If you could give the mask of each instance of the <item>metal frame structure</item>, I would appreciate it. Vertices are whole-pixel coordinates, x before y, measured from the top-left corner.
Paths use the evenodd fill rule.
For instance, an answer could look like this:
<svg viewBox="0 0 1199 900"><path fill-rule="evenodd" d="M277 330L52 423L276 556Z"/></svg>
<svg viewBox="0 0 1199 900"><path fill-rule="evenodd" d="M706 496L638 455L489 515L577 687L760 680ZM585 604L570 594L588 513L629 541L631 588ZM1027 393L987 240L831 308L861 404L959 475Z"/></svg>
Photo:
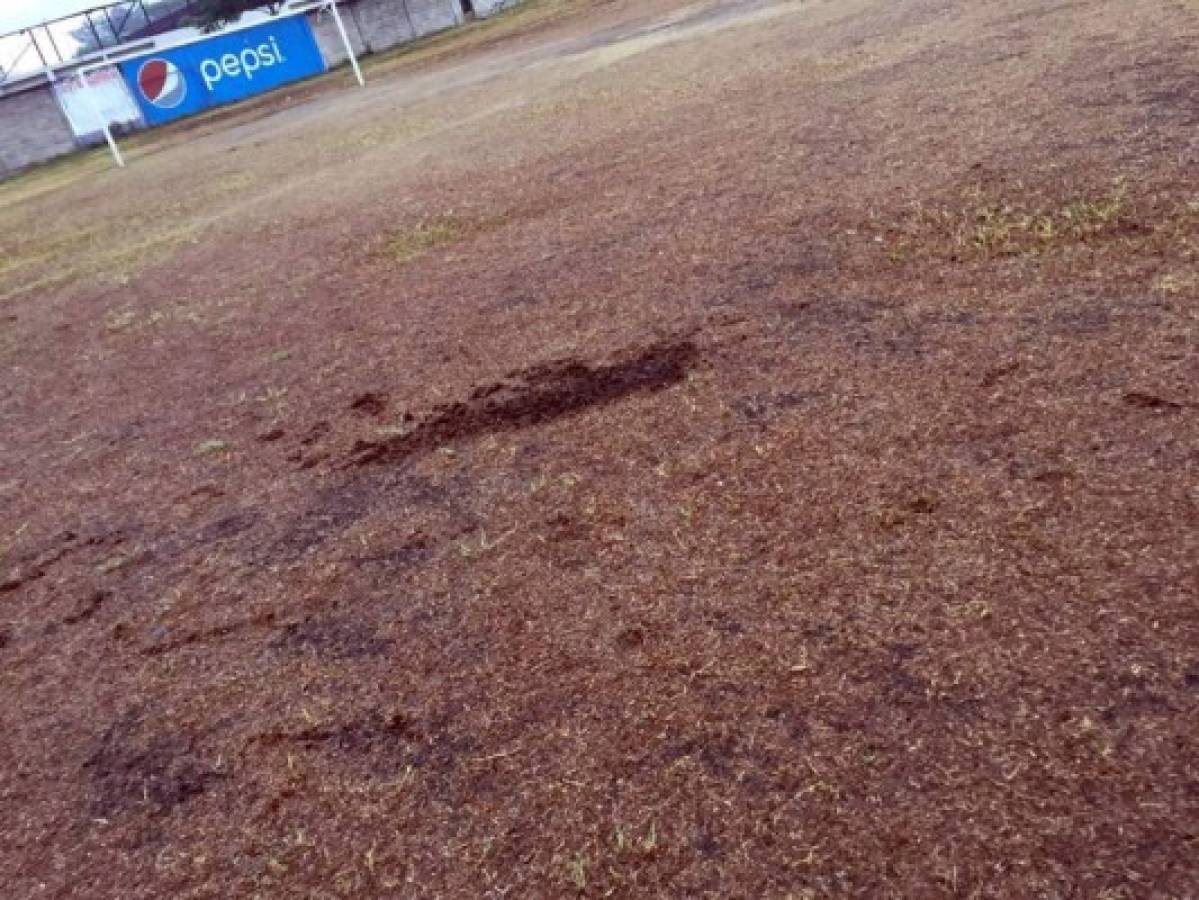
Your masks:
<svg viewBox="0 0 1199 900"><path fill-rule="evenodd" d="M84 54L108 50L130 42L155 36L177 27L180 20L195 10L200 0L180 0L180 4L167 13L157 13L153 0L116 0L106 4L94 6L69 15L43 21L35 25L0 35L0 42L13 38L24 38L27 42L10 63L8 71L0 70L0 86L6 81L26 78L38 71L52 72L55 67L68 65L76 58L64 53L55 37L55 26L68 26L72 34L84 28L90 33L92 46L85 45ZM21 67L20 62L32 49L40 67L26 70ZM97 27L97 21L107 28Z"/></svg>
<svg viewBox="0 0 1199 900"><path fill-rule="evenodd" d="M355 52L343 22L338 5L346 0L313 0L313 2L300 2L293 6L285 7L277 14L278 19L303 15L316 10L327 9L331 12L358 84L364 88L366 83ZM139 55L145 52L145 48L139 47L131 52L80 67L77 72L83 82L85 94L96 118L100 122L104 136L117 167L124 168L125 162L108 121L102 114L94 97L89 76L92 72L109 67L127 57ZM221 34L231 34L259 26L261 22L223 30ZM210 38L206 36L189 41L171 45L171 49L202 43Z"/></svg>
<svg viewBox="0 0 1199 900"><path fill-rule="evenodd" d="M365 80L337 4L346 0L317 0L317 2L305 3L301 2L289 7L285 7L285 11L291 14L302 14L312 11L323 9L330 10L335 21L336 26L359 86L365 87Z"/></svg>

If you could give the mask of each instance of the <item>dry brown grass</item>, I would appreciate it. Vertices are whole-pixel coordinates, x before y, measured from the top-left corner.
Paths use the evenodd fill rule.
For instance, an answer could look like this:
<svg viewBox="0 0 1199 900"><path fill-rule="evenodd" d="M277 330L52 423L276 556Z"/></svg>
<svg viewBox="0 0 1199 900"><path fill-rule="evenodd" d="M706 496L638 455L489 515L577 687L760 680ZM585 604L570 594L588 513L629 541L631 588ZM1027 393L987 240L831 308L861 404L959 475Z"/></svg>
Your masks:
<svg viewBox="0 0 1199 900"><path fill-rule="evenodd" d="M2 896L1188 896L1194 892L1199 664L1196 616L1196 185L1191 111L1196 19L1177 5L1147 0L1066 5L902 2L640 4L548 3L373 70L371 89L345 94L334 82L143 139L124 173L82 157L0 186L0 426L0 797Z"/></svg>

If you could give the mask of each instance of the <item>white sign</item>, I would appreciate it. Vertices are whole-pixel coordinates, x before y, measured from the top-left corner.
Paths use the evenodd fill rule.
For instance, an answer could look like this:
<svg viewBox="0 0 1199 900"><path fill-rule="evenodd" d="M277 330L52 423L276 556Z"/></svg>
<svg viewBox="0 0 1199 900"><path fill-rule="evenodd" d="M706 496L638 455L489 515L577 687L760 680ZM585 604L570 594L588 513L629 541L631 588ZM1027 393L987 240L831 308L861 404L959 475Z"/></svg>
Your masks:
<svg viewBox="0 0 1199 900"><path fill-rule="evenodd" d="M82 75L72 75L55 81L56 96L76 136L80 138L90 138L100 134L105 123L96 117L98 113L111 126L140 127L144 124L140 110L116 66L94 70L88 73L86 87Z"/></svg>

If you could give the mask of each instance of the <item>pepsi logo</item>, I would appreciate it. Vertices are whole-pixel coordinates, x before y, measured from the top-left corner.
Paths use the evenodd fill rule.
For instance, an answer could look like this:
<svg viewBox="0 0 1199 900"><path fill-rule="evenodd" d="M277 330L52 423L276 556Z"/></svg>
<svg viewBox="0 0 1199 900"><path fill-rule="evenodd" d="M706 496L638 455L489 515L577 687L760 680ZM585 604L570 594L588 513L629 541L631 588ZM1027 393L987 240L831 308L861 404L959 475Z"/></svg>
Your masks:
<svg viewBox="0 0 1199 900"><path fill-rule="evenodd" d="M168 60L156 58L147 61L139 68L137 79L139 90L148 102L160 108L171 109L179 106L187 95L187 81L178 68Z"/></svg>

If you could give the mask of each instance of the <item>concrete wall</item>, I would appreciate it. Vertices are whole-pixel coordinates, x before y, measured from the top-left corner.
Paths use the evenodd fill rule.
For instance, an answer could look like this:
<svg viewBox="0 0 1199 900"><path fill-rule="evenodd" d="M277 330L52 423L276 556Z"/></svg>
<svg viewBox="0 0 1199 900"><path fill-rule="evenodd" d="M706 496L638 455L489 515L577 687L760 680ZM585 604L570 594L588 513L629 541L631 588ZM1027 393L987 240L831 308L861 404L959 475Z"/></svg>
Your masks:
<svg viewBox="0 0 1199 900"><path fill-rule="evenodd" d="M0 177L28 166L73 151L76 146L74 135L48 83L25 90L0 96Z"/></svg>
<svg viewBox="0 0 1199 900"><path fill-rule="evenodd" d="M463 18L458 0L403 0L406 6L417 36L424 36L462 24Z"/></svg>
<svg viewBox="0 0 1199 900"><path fill-rule="evenodd" d="M516 5L521 0L473 0L473 5L474 11L478 17L483 18L487 17L500 11Z"/></svg>
<svg viewBox="0 0 1199 900"><path fill-rule="evenodd" d="M405 0L358 0L347 7L349 15L354 19L370 52L379 52L413 40L416 35L407 10Z"/></svg>
<svg viewBox="0 0 1199 900"><path fill-rule="evenodd" d="M378 53L433 33L453 27L463 21L459 0L352 0L341 5L343 22L355 53ZM326 63L332 67L347 61L344 47L331 14L322 12L309 15L309 20Z"/></svg>
<svg viewBox="0 0 1199 900"><path fill-rule="evenodd" d="M346 62L347 58L341 38L337 30L335 22L331 14L327 12L308 13L308 20L318 46L326 65L332 68ZM351 44L356 54L368 53L366 45L354 19L343 9L342 20Z"/></svg>

